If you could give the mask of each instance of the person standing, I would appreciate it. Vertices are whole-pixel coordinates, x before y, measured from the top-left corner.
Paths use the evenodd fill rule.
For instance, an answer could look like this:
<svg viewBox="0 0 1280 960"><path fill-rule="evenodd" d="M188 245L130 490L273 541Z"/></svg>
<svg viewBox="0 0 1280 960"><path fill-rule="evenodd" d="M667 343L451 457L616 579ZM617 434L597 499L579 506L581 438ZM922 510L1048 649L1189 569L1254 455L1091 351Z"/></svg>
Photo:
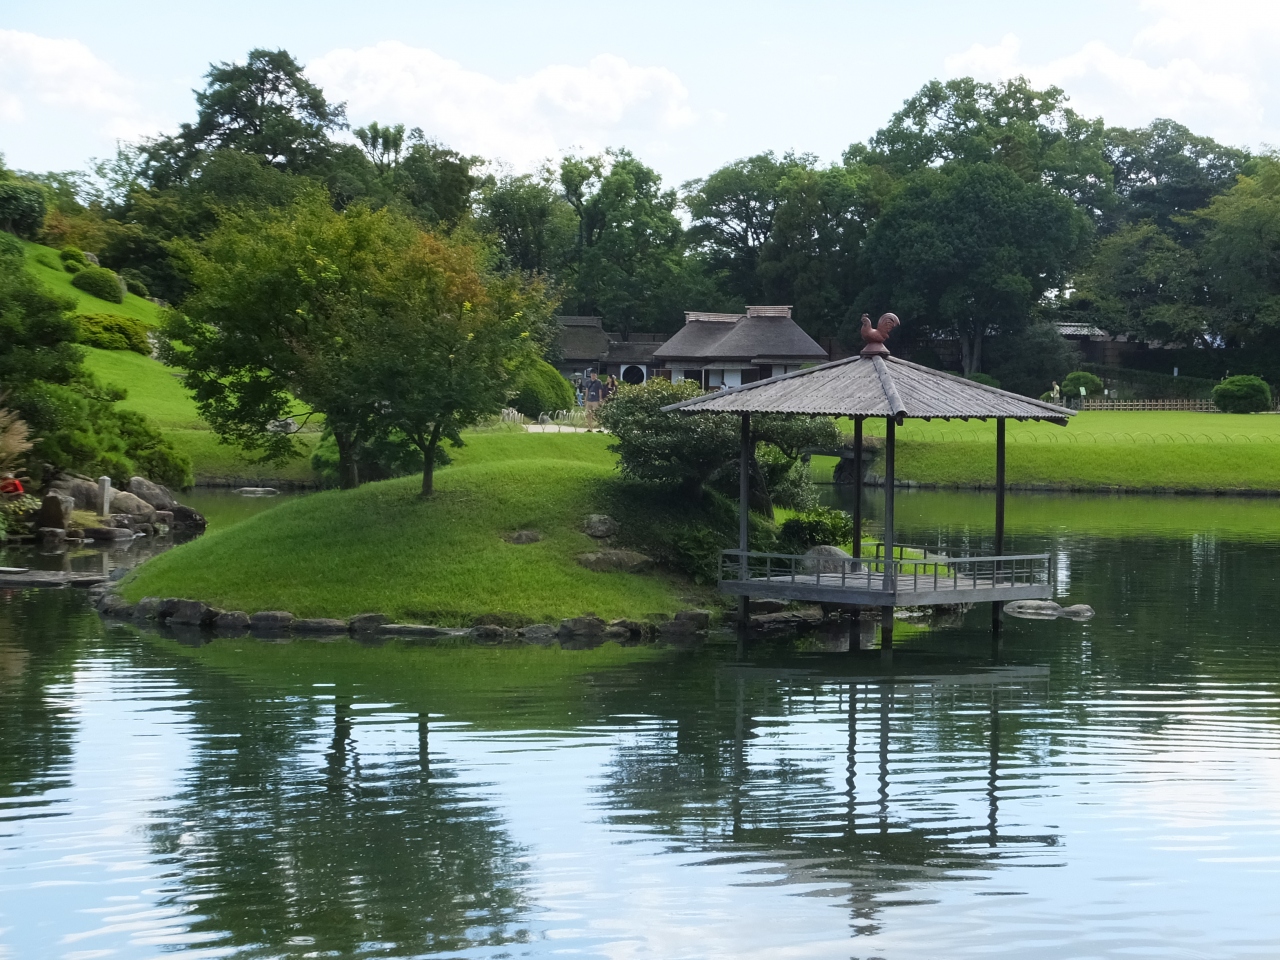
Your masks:
<svg viewBox="0 0 1280 960"><path fill-rule="evenodd" d="M598 410L605 398L606 384L598 379L597 373L593 370L584 386L584 402L586 417L586 424L588 432L594 432L598 427L596 416Z"/></svg>
<svg viewBox="0 0 1280 960"><path fill-rule="evenodd" d="M609 375L605 387L605 401L611 399L617 394L619 387L619 383L614 375Z"/></svg>

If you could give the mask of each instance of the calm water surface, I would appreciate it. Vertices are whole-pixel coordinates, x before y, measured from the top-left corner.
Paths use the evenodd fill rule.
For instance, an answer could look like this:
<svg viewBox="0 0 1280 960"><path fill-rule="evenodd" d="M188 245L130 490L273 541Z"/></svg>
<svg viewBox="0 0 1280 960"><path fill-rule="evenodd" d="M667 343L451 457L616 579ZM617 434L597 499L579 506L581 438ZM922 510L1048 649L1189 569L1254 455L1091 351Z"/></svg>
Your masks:
<svg viewBox="0 0 1280 960"><path fill-rule="evenodd" d="M0 593L0 958L292 957L879 958L1219 958L1280 956L1280 646L1275 572L1280 561L1280 505L1265 502L1024 497L1010 503L1016 550L1050 549L1060 596L1098 608L1091 623L1010 621L1000 650L991 648L985 608L935 630L902 636L891 668L873 651L823 653L819 642L756 648L741 659L727 642L692 651L472 651L221 639L204 645L101 623L76 592ZM918 493L900 500L908 541L982 549L988 499Z"/></svg>

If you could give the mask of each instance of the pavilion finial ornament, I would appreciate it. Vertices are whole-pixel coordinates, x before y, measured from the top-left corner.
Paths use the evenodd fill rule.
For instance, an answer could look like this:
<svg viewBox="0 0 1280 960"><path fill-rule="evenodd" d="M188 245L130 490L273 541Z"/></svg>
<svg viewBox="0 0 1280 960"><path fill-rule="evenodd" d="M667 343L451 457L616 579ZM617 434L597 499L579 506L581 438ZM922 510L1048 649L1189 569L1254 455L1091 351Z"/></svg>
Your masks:
<svg viewBox="0 0 1280 960"><path fill-rule="evenodd" d="M897 316L892 313L885 313L878 320L874 328L867 313L862 315L861 335L865 345L861 352L861 356L889 356L890 353L885 344L892 330L901 324Z"/></svg>

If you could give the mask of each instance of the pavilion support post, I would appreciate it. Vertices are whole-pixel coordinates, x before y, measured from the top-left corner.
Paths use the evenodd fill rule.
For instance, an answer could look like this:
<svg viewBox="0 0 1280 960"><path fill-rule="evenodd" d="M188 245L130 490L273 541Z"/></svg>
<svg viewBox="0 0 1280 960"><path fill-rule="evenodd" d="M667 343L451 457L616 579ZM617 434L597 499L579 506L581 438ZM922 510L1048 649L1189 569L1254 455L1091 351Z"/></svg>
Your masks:
<svg viewBox="0 0 1280 960"><path fill-rule="evenodd" d="M1006 418L996 418L996 503L994 549L994 554L998 557L1003 555L1004 545L1006 475ZM1002 604L998 601L992 603L992 628L994 637L998 637L1002 627ZM1000 563L996 561L993 571L993 587L997 585L1000 573Z"/></svg>
<svg viewBox="0 0 1280 960"><path fill-rule="evenodd" d="M739 476L739 548L741 552L739 577L744 584L749 578L749 567L747 553L749 546L749 521L750 475L752 452L751 417L749 413L742 413L741 418L741 432ZM749 597L744 594L739 597L738 620L744 628L749 622Z"/></svg>
<svg viewBox="0 0 1280 960"><path fill-rule="evenodd" d="M853 442L856 468L855 473L853 516L853 530L852 555L855 559L853 569L858 570L858 561L861 557L862 531L863 462L863 417L855 417Z"/></svg>
<svg viewBox="0 0 1280 960"><path fill-rule="evenodd" d="M886 418L885 462L884 551L884 587L891 595L896 592L896 569L894 563L894 523L896 422L893 416ZM883 653L891 653L893 640L894 605L890 603L882 608L881 632L882 636L881 648Z"/></svg>

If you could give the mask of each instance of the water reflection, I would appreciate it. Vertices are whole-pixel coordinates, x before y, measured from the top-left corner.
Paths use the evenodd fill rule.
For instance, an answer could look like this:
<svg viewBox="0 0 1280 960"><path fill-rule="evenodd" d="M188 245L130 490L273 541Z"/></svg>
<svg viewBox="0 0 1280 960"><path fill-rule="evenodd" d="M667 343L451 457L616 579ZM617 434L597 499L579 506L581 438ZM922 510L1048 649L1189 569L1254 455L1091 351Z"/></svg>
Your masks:
<svg viewBox="0 0 1280 960"><path fill-rule="evenodd" d="M949 628L903 636L892 668L860 644L756 645L740 660L731 646L664 652L457 651L341 643L224 640L188 647L122 625L106 631L73 591L2 595L0 621L0 956L147 957L179 948L204 956L765 956L930 958L980 952L1011 957L1270 956L1280 935L1271 893L1280 864L1280 661L1272 615L1277 546L1212 528L1178 536L1086 535L1025 524L1018 546L1059 555L1066 600L1094 605L1093 622L1010 621L994 666L986 610L974 609ZM925 499L907 529L946 545L988 536L982 517L920 520L936 508Z"/></svg>

